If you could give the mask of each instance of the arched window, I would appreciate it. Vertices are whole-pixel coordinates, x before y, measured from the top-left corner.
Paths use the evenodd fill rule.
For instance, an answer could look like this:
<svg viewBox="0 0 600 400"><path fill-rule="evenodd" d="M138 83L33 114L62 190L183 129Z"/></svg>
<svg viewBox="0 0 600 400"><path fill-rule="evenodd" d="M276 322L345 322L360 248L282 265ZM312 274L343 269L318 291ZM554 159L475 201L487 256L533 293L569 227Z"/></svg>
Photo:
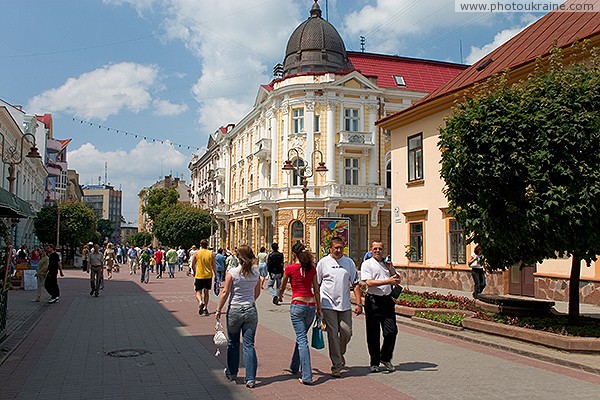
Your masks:
<svg viewBox="0 0 600 400"><path fill-rule="evenodd" d="M300 221L294 221L291 226L291 243L294 243L299 240L299 241L303 241L304 237L304 227L302 222Z"/></svg>
<svg viewBox="0 0 600 400"><path fill-rule="evenodd" d="M302 184L302 180L299 174L298 173L298 169L303 167L306 165L305 164L304 160L300 158L295 158L292 163L295 168L293 172L292 183L293 186L301 186Z"/></svg>

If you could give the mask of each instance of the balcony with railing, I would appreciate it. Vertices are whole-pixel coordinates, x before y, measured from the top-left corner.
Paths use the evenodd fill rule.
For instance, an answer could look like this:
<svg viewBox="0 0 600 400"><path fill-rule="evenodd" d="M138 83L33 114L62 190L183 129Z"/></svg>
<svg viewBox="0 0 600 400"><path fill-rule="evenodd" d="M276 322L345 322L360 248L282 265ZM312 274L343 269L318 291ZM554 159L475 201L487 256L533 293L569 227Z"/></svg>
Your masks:
<svg viewBox="0 0 600 400"><path fill-rule="evenodd" d="M271 152L271 139L269 138L262 138L255 143L255 152L252 154L255 156L262 159L266 159L270 158Z"/></svg>
<svg viewBox="0 0 600 400"><path fill-rule="evenodd" d="M326 198L338 198L345 201L386 200L390 200L390 196L388 196L384 187L380 186L367 186L349 185L331 184L321 188L321 197Z"/></svg>
<svg viewBox="0 0 600 400"><path fill-rule="evenodd" d="M339 141L337 146L347 149L369 149L374 147L373 138L373 132L346 131L339 131Z"/></svg>

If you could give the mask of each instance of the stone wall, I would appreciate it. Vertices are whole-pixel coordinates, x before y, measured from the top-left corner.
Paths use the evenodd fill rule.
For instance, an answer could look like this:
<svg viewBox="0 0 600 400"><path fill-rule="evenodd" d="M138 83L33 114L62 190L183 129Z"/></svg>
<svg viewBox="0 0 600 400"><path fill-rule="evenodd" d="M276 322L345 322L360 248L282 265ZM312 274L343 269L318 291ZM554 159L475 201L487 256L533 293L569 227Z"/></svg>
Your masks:
<svg viewBox="0 0 600 400"><path fill-rule="evenodd" d="M535 298L559 301L568 301L569 283L568 279L536 276L535 279ZM580 281L580 302L584 304L592 304L596 305L600 304L600 282L590 281Z"/></svg>
<svg viewBox="0 0 600 400"><path fill-rule="evenodd" d="M470 270L446 269L417 268L409 267L401 267L397 269L401 273L402 280L401 284L404 286L421 286L471 292L473 291L473 281ZM504 294L504 280L502 272L494 273L486 275L487 285L485 289L485 293L492 294Z"/></svg>

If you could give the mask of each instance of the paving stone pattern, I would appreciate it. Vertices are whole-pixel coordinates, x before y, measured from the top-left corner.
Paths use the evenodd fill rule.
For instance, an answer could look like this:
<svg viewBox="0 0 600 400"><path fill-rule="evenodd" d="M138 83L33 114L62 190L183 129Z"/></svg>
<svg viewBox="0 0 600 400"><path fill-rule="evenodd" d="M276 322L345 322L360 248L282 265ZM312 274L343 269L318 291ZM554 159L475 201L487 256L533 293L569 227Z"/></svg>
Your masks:
<svg viewBox="0 0 600 400"><path fill-rule="evenodd" d="M600 375L518 354L507 345L500 348L426 330L401 317L394 361L397 372L369 374L363 316L354 318L354 334L346 357L348 368L340 380L329 376L330 364L326 349L311 352L315 384L311 386L299 385L297 377L287 372L295 340L286 303L274 306L266 290L258 300L259 326L256 345L259 362L257 387L253 389L245 388L242 377L231 383L224 377L225 349L217 357L212 339L214 332L214 297L209 306L210 316L199 316L193 290L193 279L180 273L173 279L151 280L148 285L139 284L139 275L115 273L98 298L89 296L88 276L77 270L69 270L59 281L62 293L59 304L31 303L32 292L11 292L9 303L10 335L0 346L0 399L297 399L309 398L344 399L545 399L549 398L596 399L600 390ZM600 356L581 355L587 363L599 362Z"/></svg>

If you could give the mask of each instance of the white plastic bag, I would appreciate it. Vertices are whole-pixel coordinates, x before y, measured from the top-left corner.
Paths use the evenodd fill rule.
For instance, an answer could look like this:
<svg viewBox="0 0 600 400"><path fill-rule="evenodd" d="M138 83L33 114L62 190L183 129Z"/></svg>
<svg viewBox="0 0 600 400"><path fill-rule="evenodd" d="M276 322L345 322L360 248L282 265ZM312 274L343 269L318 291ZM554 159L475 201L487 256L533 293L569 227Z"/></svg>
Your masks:
<svg viewBox="0 0 600 400"><path fill-rule="evenodd" d="M228 342L228 340L223 330L221 323L217 320L215 327L216 333L214 334L213 341L216 346L217 346L217 350L215 356L218 356L220 353L219 347L226 345Z"/></svg>

